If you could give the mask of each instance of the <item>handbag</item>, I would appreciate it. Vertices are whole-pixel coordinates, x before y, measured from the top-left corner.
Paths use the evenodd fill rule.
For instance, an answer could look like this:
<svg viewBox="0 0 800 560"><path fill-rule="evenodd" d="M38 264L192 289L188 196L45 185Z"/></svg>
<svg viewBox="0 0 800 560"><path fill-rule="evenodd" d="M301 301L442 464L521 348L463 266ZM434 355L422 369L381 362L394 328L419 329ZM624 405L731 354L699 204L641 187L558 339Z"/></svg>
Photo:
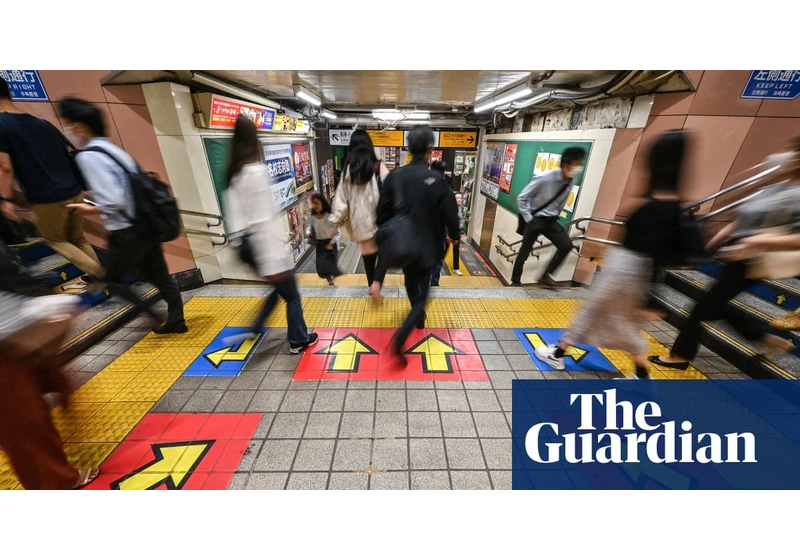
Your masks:
<svg viewBox="0 0 800 560"><path fill-rule="evenodd" d="M792 278L800 276L800 250L785 250L783 251L765 251L747 263L747 278L759 280L778 280ZM768 235L777 236L790 235L796 231L789 227L777 227L763 230L758 235Z"/></svg>
<svg viewBox="0 0 800 560"><path fill-rule="evenodd" d="M405 268L421 258L420 244L417 240L416 229L404 201L401 189L396 184L393 191L395 215L378 228L376 235L376 241L379 249L380 259L385 262L387 268Z"/></svg>
<svg viewBox="0 0 800 560"><path fill-rule="evenodd" d="M238 247L238 253L239 257L242 262L255 268L257 267L254 256L252 245L250 238L250 234L244 234L240 239L240 243Z"/></svg>

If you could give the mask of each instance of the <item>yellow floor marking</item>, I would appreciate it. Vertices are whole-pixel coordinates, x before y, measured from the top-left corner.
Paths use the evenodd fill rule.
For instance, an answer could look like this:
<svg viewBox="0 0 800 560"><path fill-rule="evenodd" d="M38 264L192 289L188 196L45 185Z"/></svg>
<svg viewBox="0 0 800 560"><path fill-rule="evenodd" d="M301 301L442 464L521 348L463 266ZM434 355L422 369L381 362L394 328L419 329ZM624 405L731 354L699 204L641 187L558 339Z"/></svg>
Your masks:
<svg viewBox="0 0 800 560"><path fill-rule="evenodd" d="M185 312L191 330L187 334L163 336L148 335L90 380L74 394L69 412L57 406L53 412L54 422L65 443L66 454L78 468L101 464L225 326L249 326L263 302L263 298L247 297L195 297L186 304ZM434 299L429 302L427 327L432 328L497 328L568 327L573 314L584 303L579 300L510 299ZM377 306L367 297L365 285L365 296L360 298L303 298L304 313L309 327L398 328L411 308L405 298L385 299ZM6 455L0 451L0 489L14 489L19 487ZM705 376L691 367L684 372L655 367L651 369L654 378L700 379ZM627 373L633 372L633 365L626 353L601 350L618 369ZM286 305L280 302L269 319L268 326L286 327ZM647 334L650 354L665 354L667 349ZM472 277L465 280L479 281L492 279ZM437 352L435 367L442 367Z"/></svg>

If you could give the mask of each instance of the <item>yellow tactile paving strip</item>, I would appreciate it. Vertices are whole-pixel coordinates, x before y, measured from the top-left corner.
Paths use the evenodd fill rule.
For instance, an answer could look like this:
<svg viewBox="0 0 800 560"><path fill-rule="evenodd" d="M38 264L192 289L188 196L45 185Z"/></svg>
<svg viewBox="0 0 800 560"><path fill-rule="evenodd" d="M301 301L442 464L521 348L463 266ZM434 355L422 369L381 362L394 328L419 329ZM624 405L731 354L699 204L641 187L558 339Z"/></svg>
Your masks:
<svg viewBox="0 0 800 560"><path fill-rule="evenodd" d="M468 276L442 276L440 279L440 286L445 287L470 288L488 288L501 287L504 285L499 279L490 277ZM344 274L335 280L336 286L362 286L367 289L366 282L366 278L364 274ZM327 281L312 273L299 273L295 275L299 286L327 286ZM403 276L398 274L391 274L386 276L384 284L385 287L399 287L403 285Z"/></svg>
<svg viewBox="0 0 800 560"><path fill-rule="evenodd" d="M74 393L69 411L56 407L53 412L55 424L65 443L66 454L76 467L84 468L101 464L224 327L250 326L260 308L263 299L248 297L195 297L186 304L186 317L191 329L188 334L167 336L148 335L90 380ZM427 324L428 328L564 328L569 326L572 315L581 307L583 301L564 299L434 299L429 302ZM411 308L405 298L386 298L377 306L368 298L323 298L303 298L304 315L309 328L338 327L399 327ZM5 454L0 451L0 489L16 489L18 484ZM683 372L653 367L653 376L657 378L700 379L706 377L692 367ZM632 371L633 364L624 352L602 351L619 371ZM285 304L281 300L267 322L268 327L286 327ZM647 334L650 345L649 353L664 354L668 349Z"/></svg>

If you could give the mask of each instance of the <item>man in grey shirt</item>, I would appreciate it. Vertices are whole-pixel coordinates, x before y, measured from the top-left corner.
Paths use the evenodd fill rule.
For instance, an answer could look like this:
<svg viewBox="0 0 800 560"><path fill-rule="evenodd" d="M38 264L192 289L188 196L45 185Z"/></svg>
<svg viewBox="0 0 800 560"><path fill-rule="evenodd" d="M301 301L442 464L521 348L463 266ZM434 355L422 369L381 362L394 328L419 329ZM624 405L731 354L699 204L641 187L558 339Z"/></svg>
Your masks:
<svg viewBox="0 0 800 560"><path fill-rule="evenodd" d="M540 279L540 283L551 287L557 284L551 275L561 264L572 249L573 245L565 228L558 223L558 219L568 199L574 179L583 171L583 164L586 158L585 149L578 147L569 147L562 154L560 168L546 173L536 178L525 187L518 197L518 204L521 233L524 237L513 269L511 281L512 286L520 286L523 267L539 236L543 235L556 246L557 251Z"/></svg>

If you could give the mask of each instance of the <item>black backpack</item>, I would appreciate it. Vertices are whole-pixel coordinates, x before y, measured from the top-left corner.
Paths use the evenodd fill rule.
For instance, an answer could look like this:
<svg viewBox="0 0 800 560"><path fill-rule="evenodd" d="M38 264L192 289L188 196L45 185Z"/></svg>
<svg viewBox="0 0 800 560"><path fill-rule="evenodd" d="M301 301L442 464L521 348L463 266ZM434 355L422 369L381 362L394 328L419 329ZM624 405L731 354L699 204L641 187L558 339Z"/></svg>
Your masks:
<svg viewBox="0 0 800 560"><path fill-rule="evenodd" d="M107 151L95 146L81 150L103 153L114 161L128 176L133 197L136 217L133 218L125 213L127 218L131 221L138 236L142 239L162 243L168 242L177 238L181 229L181 223L177 201L170 193L167 185L148 172L143 172L138 165L136 173L131 173L128 168Z"/></svg>

